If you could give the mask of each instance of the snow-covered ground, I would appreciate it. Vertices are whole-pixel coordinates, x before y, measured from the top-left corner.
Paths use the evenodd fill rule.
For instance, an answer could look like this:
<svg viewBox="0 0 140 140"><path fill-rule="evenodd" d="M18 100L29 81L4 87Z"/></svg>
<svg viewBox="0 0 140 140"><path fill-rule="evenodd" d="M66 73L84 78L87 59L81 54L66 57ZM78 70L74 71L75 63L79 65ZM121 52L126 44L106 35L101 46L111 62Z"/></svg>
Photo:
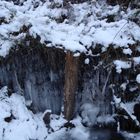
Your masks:
<svg viewBox="0 0 140 140"><path fill-rule="evenodd" d="M41 118L41 114L37 114L35 115L30 111L26 108L25 101L23 97L17 94L12 94L11 98L10 96L9 98L7 92L7 87L3 87L0 91L0 131L0 139L3 140L18 140L18 139L22 140L33 139L37 139L39 138L43 140L46 136L47 134L47 130ZM6 118L8 119L9 117L9 122L5 122Z"/></svg>
<svg viewBox="0 0 140 140"><path fill-rule="evenodd" d="M50 2L48 0L44 3L37 0L28 0L21 6L15 5L11 2L6 2L3 0L0 3L0 7L1 11L0 13L0 17L4 20L0 26L0 44L1 48L0 53L1 56L5 56L8 52L11 47L22 39L29 35L35 38L38 36L40 37L40 42L46 46L62 48L73 51L88 52L88 47L95 47L97 43L103 45L102 51L106 51L106 50L112 43L114 47L123 47L123 53L131 55L132 51L128 46L135 44L140 38L140 27L129 19L134 12L129 9L128 8L127 12L121 11L119 6L108 6L105 1L99 2L77 4L73 5L69 8L64 8L62 1L58 1ZM114 21L108 21L108 16L115 16ZM28 28L27 31L22 30L24 25ZM66 16L66 19L62 20L62 16ZM16 32L20 32L15 35Z"/></svg>
<svg viewBox="0 0 140 140"><path fill-rule="evenodd" d="M94 129L86 127L83 126L81 117L77 117L70 122L76 126L72 128L72 129L64 127L64 125L67 121L63 118L63 115L57 116L59 115L52 114L51 117L50 126L52 129L47 128L43 120L43 113L40 113L34 114L26 107L26 103L23 96L14 93L10 96L8 95L8 91L6 86L0 89L0 140L52 140L68 140L66 139L73 140L101 140L101 138L104 138L104 140L107 140L112 137L117 135L118 134L115 135L115 133L108 130L99 129L99 130ZM126 140L130 138L134 140L139 140L140 136L140 134L134 134L125 132L121 133L127 138ZM105 121L106 123L112 121L110 116L104 116L97 118L97 121L100 122Z"/></svg>
<svg viewBox="0 0 140 140"><path fill-rule="evenodd" d="M81 124L81 120L79 117L73 120L72 122L76 127L68 131L66 131L67 129L63 126L66 121L63 117L64 116L51 115L51 120L50 125L54 132L50 132L46 126L43 120L43 113L40 113L34 114L29 110L27 109L26 104L24 97L15 93L13 93L9 98L7 91L7 87L3 87L0 91L0 140L65 140L69 138L77 140L87 140L89 136L89 134L88 129L87 129Z"/></svg>
<svg viewBox="0 0 140 140"><path fill-rule="evenodd" d="M0 17L1 21L0 26L0 56L5 57L9 52L11 48L15 46L18 47L21 42L26 38L27 42L26 43L29 47L29 42L28 37L30 36L33 38L40 38L40 43L47 47L52 47L64 49L65 51L69 50L75 52L81 52L76 54L73 56L78 56L82 51L87 55L93 55L91 50L99 45L101 48L101 53L107 51L108 47L121 48L123 54L131 56L130 61L134 61L135 65L139 64L140 60L139 56L133 58L133 53L132 46L138 45L136 48L139 52L140 29L139 25L131 20L137 12L137 9L133 9L122 10L120 6L110 6L103 0L82 3L80 4L71 4L65 8L63 5L63 0L58 0L52 1L46 0L42 2L38 0L29 0L25 1L22 5L16 5L12 2L8 2L4 0L0 0ZM115 64L117 73L121 73L122 69L126 69L131 68L131 63L128 61L117 60L113 62ZM111 20L111 16L113 19Z"/></svg>
<svg viewBox="0 0 140 140"><path fill-rule="evenodd" d="M140 140L140 133L135 134L137 133L132 133L124 132L122 133L126 138L126 140Z"/></svg>

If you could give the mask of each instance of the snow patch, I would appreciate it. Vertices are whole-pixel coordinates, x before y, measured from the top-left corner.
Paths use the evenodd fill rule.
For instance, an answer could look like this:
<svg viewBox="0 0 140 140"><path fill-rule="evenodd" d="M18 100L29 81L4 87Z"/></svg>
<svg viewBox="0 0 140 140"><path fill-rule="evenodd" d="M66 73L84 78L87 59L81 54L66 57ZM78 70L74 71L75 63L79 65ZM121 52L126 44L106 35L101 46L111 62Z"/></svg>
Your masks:
<svg viewBox="0 0 140 140"><path fill-rule="evenodd" d="M115 60L114 63L116 67L116 72L121 73L122 71L122 69L127 69L131 68L131 62L127 61Z"/></svg>
<svg viewBox="0 0 140 140"><path fill-rule="evenodd" d="M140 74L138 74L136 78L137 83L140 84Z"/></svg>

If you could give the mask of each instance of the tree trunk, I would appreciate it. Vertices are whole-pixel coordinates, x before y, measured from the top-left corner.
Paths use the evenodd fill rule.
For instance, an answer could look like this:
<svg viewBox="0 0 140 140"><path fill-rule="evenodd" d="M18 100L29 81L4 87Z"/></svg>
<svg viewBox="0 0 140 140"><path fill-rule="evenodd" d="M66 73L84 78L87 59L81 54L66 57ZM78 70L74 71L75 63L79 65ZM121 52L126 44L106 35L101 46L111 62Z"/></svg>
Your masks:
<svg viewBox="0 0 140 140"><path fill-rule="evenodd" d="M68 51L70 52L67 52L66 56L65 71L65 77L64 92L64 112L65 118L69 121L74 117L75 101L75 95L77 87L78 79L78 62L79 58L78 57L74 57L72 53L72 52Z"/></svg>

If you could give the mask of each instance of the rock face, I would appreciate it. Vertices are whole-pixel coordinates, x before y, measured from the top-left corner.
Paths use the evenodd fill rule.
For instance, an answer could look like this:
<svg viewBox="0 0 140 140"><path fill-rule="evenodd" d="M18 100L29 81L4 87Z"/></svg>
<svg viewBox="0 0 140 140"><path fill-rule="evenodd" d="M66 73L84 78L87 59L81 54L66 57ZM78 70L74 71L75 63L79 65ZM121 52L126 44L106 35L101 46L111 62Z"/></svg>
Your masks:
<svg viewBox="0 0 140 140"><path fill-rule="evenodd" d="M34 112L44 111L50 109L52 113L59 114L63 111L62 108L64 104L63 102L64 100L63 96L64 92L64 88L66 77L65 67L66 61L66 54L63 50L59 49L45 47L37 42L35 42L29 45L32 47L26 47L26 45L21 46L16 49L11 50L10 54L4 58L1 58L0 63L0 82L1 86L8 85L9 91L9 97L13 91L14 92L21 94L25 97L27 103L31 103L31 106L27 106ZM102 121L105 116L113 114L114 109L111 103L114 100L112 95L116 95L122 98L122 101L127 102L137 98L138 94L138 88L136 88L136 84L132 84L134 78L133 71L128 70L126 71L122 71L122 74L117 74L113 67L106 67L109 62L104 62L105 66L101 63L103 58L96 57L92 57L81 54L78 59L79 59L78 73L77 82L72 84L78 84L74 87L76 87L76 97L75 95L76 104L74 112L74 116L77 112L80 113L83 119L83 123L87 126L93 126L95 122L98 123L97 120ZM121 89L122 87L121 85L128 81L128 74L131 82L126 85L126 92ZM134 112L138 119L139 118L137 110L137 106L135 106ZM88 57L89 63L85 63L85 59ZM100 116L104 116L103 118L96 119ZM67 68L71 68L69 65ZM135 92L135 94L131 93ZM68 78L71 79L71 77Z"/></svg>
<svg viewBox="0 0 140 140"><path fill-rule="evenodd" d="M26 100L32 102L32 110L37 111L44 111L47 109L51 109L53 113L60 114L63 100L64 84L64 72L65 58L65 54L62 50L42 47L40 44L35 43L31 45L36 47L21 47L17 50L15 49L11 50L10 54L5 58L1 58L0 69L0 82L2 86L7 85L11 91L19 93L24 95ZM107 73L101 69L99 70L94 70L93 65L96 65L91 61L91 65L84 64L85 56L81 54L78 75L78 86L77 84L78 90L76 96L76 112L80 106L85 103L93 103L99 106L104 106L104 96L109 96L105 101L107 106L103 109L107 113L111 112L107 109L110 107L110 101L111 99L108 90L109 92L108 86L106 86L103 93L102 89L107 77ZM102 104L98 101L102 100ZM104 111L99 111L102 112Z"/></svg>
<svg viewBox="0 0 140 140"><path fill-rule="evenodd" d="M20 94L24 94L26 100L31 101L32 101L33 110L36 111L43 111L47 109L51 109L53 113L59 114L61 111L62 98L63 84L63 76L64 54L63 52L57 50L57 52L53 49L40 48L34 47L36 48L28 48L24 47L19 50L11 52L9 56L8 56L3 60L1 60L0 69L0 81L2 85L8 85L8 86L12 91L17 92Z"/></svg>
<svg viewBox="0 0 140 140"><path fill-rule="evenodd" d="M134 114L137 118L137 119L140 123L140 104L138 102L136 105L135 103L134 110Z"/></svg>

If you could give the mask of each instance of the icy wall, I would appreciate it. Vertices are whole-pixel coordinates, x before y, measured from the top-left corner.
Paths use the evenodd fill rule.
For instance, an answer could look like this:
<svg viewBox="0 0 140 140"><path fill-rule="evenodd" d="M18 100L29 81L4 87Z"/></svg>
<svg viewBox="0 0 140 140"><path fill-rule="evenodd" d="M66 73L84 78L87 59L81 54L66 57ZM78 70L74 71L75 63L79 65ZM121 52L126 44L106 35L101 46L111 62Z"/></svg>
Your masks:
<svg viewBox="0 0 140 140"><path fill-rule="evenodd" d="M20 94L24 94L25 97L27 101L32 101L33 110L36 111L43 111L47 109L52 109L53 113L60 113L61 105L62 101L63 81L63 72L62 74L64 63L64 53L55 51L55 49L47 49L39 48L35 47L35 48L28 49L30 48L23 48L17 51L11 52L11 55L10 55L2 61L1 60L0 73L0 80L2 85L8 85L11 90Z"/></svg>
<svg viewBox="0 0 140 140"><path fill-rule="evenodd" d="M8 85L9 89L20 94L23 94L28 102L32 102L33 111L43 111L47 109L52 109L53 113L60 114L63 100L64 72L65 54L62 50L50 48L45 48L36 46L30 48L26 47L22 47L18 50L11 50L10 54L5 58L1 58L0 71L0 80L2 86ZM77 111L81 105L88 103L96 105L96 107L101 107L103 105L102 109L105 111L99 111L106 114L110 113L110 103L112 95L111 94L108 87L108 80L107 81L108 72L100 68L96 70L94 68L94 61L89 65L85 64L84 59L85 61L85 55L81 55L80 61L79 74L79 80L77 99ZM104 88L105 83L107 84Z"/></svg>
<svg viewBox="0 0 140 140"><path fill-rule="evenodd" d="M122 69L120 74L116 72L116 67L109 61L112 61L112 57L103 63L103 59L99 56L86 56L85 54L81 54L80 57L78 77L78 88L76 94L76 103L75 116L78 112L82 118L82 123L86 126L90 126L112 122L109 127L116 129L116 121L120 121L122 130L135 130L135 123L137 123L136 117L131 114L134 114L133 108L140 98L139 97L139 92L138 85L135 79L138 72L131 69ZM59 49L43 47L36 39L30 44L30 48L25 45L12 49L9 54L5 58L1 58L0 63L0 83L1 87L8 85L9 91L9 96L13 91L24 96L26 101L27 105L33 112L43 112L47 109L51 109L53 114L59 114L62 112L63 104L64 80L65 51ZM123 115L128 116L129 120L122 117ZM119 113L115 117L115 113ZM131 129L129 126L132 124ZM115 102L113 101L115 96ZM116 106L119 107L117 110Z"/></svg>

